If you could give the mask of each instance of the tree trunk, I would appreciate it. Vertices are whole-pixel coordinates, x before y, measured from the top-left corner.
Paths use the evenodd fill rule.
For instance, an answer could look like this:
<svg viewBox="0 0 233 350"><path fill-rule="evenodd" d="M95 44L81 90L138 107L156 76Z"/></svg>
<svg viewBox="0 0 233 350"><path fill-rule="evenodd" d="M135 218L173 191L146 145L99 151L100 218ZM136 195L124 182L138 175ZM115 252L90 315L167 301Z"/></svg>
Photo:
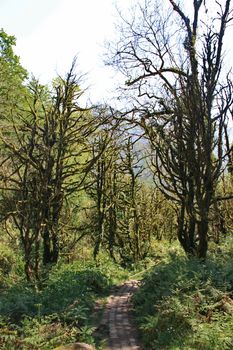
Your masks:
<svg viewBox="0 0 233 350"><path fill-rule="evenodd" d="M199 222L198 223L198 236L199 240L198 244L197 253L198 258L205 260L206 258L208 246L208 219L204 218Z"/></svg>
<svg viewBox="0 0 233 350"><path fill-rule="evenodd" d="M49 264L53 262L52 255L51 246L50 235L49 228L47 227L45 227L43 234L43 264L45 265Z"/></svg>

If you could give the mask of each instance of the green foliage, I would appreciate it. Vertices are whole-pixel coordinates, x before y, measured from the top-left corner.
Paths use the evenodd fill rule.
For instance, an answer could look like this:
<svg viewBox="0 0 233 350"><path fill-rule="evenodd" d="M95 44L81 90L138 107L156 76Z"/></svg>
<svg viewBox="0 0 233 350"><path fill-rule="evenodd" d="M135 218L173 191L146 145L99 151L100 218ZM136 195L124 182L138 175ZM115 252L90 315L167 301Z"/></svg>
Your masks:
<svg viewBox="0 0 233 350"><path fill-rule="evenodd" d="M13 249L13 245L8 242L1 242L0 245L0 291L5 289L5 288L9 287L14 283L21 278L22 274L22 265L23 267L21 256ZM0 233L3 235L3 232Z"/></svg>
<svg viewBox="0 0 233 350"><path fill-rule="evenodd" d="M99 267L105 276L111 281L113 285L117 285L130 278L130 272L133 272L122 267L114 262L108 254L101 252L100 252L98 256L98 260Z"/></svg>
<svg viewBox="0 0 233 350"><path fill-rule="evenodd" d="M12 266L13 265L15 261L13 253L11 249L5 245L4 246L1 242L0 245L0 276L5 276L9 274L11 272Z"/></svg>
<svg viewBox="0 0 233 350"><path fill-rule="evenodd" d="M61 264L53 268L50 272L49 278L44 282L44 286L40 289L25 282L21 281L5 290L0 299L0 312L1 316L0 329L0 348L3 350L14 349L37 349L50 350L61 344L81 341L93 343L93 339L92 334L94 329L90 322L91 311L96 298L104 295L112 284L110 276L116 274L116 267L109 268L111 272L107 276L104 271L107 271L107 266L103 266L97 267L91 262L84 264L80 262L75 262L71 264Z"/></svg>
<svg viewBox="0 0 233 350"><path fill-rule="evenodd" d="M93 229L94 255L96 257L102 249L109 252L111 257L125 267L130 268L144 260L147 256L151 254L152 242L154 238L160 239L169 236L171 239L175 226L175 212L168 200L157 190L152 186L143 181L143 148L138 145L126 129L123 134L120 126L116 125L113 134L113 130L108 124L97 133L96 140L92 141L94 154L98 154L101 149L101 156L93 166L89 174L89 184L86 191L90 198L92 206L89 212L90 221L90 225ZM166 214L166 220L163 219Z"/></svg>
<svg viewBox="0 0 233 350"><path fill-rule="evenodd" d="M1 315L11 319L14 322L20 321L24 315L32 315L36 313L35 305L38 301L38 296L34 289L29 285L26 282L22 281L10 287L5 291L1 297L0 304L0 313Z"/></svg>
<svg viewBox="0 0 233 350"><path fill-rule="evenodd" d="M21 66L19 58L13 51L13 47L16 43L15 37L8 35L2 28L0 31L0 105L1 125L5 126L6 119L15 111L19 104L23 102L22 93L24 91L23 82L27 76L26 70Z"/></svg>
<svg viewBox="0 0 233 350"><path fill-rule="evenodd" d="M14 36L11 36L6 33L2 28L0 31L0 57L6 61L7 62L12 62L15 64L17 64L19 60L19 59L14 53L12 47L16 45L16 40Z"/></svg>
<svg viewBox="0 0 233 350"><path fill-rule="evenodd" d="M232 266L232 241L228 240L227 244L223 245L221 256L214 254L204 263L194 259L189 260L185 257L177 254L174 249L144 278L141 288L135 296L134 301L137 318L146 347L151 349L182 350L194 350L198 349L207 350L230 350L233 346L233 324L232 320L233 312L233 289Z"/></svg>
<svg viewBox="0 0 233 350"><path fill-rule="evenodd" d="M4 168L1 169L0 176L2 192L2 198L0 211L2 215L2 220L12 221L17 229L20 240L25 262L25 272L28 280L32 281L40 278L40 266L48 264L57 263L64 242L61 237L69 230L77 231L76 227L70 227L70 219L71 213L78 203L70 203L74 193L81 185L83 176L85 177L88 153L87 138L97 127L96 122L89 110L79 106L79 99L83 93L78 86L79 80L74 72L75 61L66 77L62 79L49 91L47 87L41 85L34 79L27 88L27 97L24 110L19 113L16 109L5 132L1 139L5 148L5 152L3 160Z"/></svg>
<svg viewBox="0 0 233 350"><path fill-rule="evenodd" d="M43 292L42 298L42 302L44 309L44 313L53 312L59 312L63 310L71 304L75 302L75 307L82 307L82 300L85 295L85 306L88 307L92 304L94 295L103 293L109 288L109 279L102 273L100 269L90 265L83 268L81 264L77 262L71 265L66 264L54 269L54 271L50 274L48 283Z"/></svg>

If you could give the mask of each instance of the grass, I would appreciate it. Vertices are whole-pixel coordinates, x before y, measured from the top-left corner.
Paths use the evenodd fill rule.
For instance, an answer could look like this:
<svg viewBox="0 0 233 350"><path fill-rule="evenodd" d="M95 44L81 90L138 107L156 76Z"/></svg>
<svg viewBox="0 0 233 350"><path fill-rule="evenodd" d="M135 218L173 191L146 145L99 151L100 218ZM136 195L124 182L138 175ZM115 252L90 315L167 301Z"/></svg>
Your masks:
<svg viewBox="0 0 233 350"><path fill-rule="evenodd" d="M134 303L137 320L146 349L167 350L228 350L233 349L233 269L232 265L233 251L233 242L230 238L217 250L218 254L212 251L205 263L199 261L195 259L188 259L184 256L179 248L166 249L160 261L150 272L146 274L142 282L142 286L134 297Z"/></svg>

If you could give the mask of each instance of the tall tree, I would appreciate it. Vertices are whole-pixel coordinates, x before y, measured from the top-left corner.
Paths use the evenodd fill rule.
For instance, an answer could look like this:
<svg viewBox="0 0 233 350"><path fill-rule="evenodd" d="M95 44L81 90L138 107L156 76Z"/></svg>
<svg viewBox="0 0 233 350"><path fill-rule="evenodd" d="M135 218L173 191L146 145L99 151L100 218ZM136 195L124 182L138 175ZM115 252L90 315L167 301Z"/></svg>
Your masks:
<svg viewBox="0 0 233 350"><path fill-rule="evenodd" d="M42 264L56 263L59 257L60 249L60 242L64 228L62 221L62 212L66 203L75 191L80 188L92 161L88 148L88 138L98 127L95 119L88 109L80 107L79 100L82 93L79 85L79 81L74 71L75 67L75 61L64 79L58 78L54 83L53 90L49 92L46 87L40 85L37 81L33 81L30 86L30 94L27 107L23 112L12 116L11 135L4 127L1 137L7 154L2 163L9 171L0 173L5 190L4 195L11 204L8 209L6 217L12 217L19 232L25 256L25 271L28 279L32 279L33 273L38 279L41 260L40 252L43 251Z"/></svg>
<svg viewBox="0 0 233 350"><path fill-rule="evenodd" d="M152 162L154 166L156 184L165 195L177 203L179 209L178 216L178 237L185 251L189 254L196 255L201 258L205 258L208 246L208 230L210 209L214 201L217 182L224 166L223 160L226 155L224 137L228 119L228 114L232 104L232 84L229 74L224 75L223 66L223 41L227 27L232 19L231 0L226 0L222 2L214 1L213 11L210 16L208 10L209 1L199 0L194 0L190 16L186 12L185 7L172 0L168 0L163 4L159 1L147 1L137 7L131 20L123 20L120 40L113 46L110 64L117 66L127 77L126 86L124 90L130 96L131 106L131 115L127 119L135 124L140 125L150 142L152 150Z"/></svg>
<svg viewBox="0 0 233 350"><path fill-rule="evenodd" d="M119 123L114 122L114 115L111 123L102 128L92 141L93 155L101 153L101 155L91 170L89 177L89 183L87 187L87 192L93 201L92 214L94 249L94 257L96 258L101 248L107 250L112 258L125 266L141 260L149 253L151 246L151 240L155 226L153 218L151 201L154 191L143 185L140 179L143 169L144 171L140 153L135 146L132 134L127 133L127 128Z"/></svg>
<svg viewBox="0 0 233 350"><path fill-rule="evenodd" d="M99 119L103 122L101 127L91 141L92 155L92 159L97 159L90 171L88 181L86 185L86 189L88 194L92 199L94 203L94 211L92 224L94 229L94 233L93 237L94 241L94 249L93 253L95 259L96 258L103 244L108 245L110 255L114 258L113 248L114 244L116 227L115 206L116 176L117 160L118 162L120 149L119 142L120 133L118 129L118 123L114 119L112 110L106 107L99 107L96 111Z"/></svg>

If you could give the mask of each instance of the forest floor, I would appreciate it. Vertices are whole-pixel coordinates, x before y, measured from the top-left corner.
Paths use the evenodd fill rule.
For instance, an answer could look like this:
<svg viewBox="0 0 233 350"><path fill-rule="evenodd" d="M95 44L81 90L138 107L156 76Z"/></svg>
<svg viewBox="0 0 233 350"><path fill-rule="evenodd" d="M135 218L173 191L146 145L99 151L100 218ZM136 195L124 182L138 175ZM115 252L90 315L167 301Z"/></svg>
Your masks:
<svg viewBox="0 0 233 350"><path fill-rule="evenodd" d="M103 345L104 350L142 350L142 346L140 345L136 327L133 321L132 308L132 304L131 299L133 294L137 289L139 285L139 281L135 280L130 280L125 282L121 285L114 288L111 294L108 298L100 321L95 332L95 336L100 339L104 346ZM99 307L97 304L97 309Z"/></svg>

